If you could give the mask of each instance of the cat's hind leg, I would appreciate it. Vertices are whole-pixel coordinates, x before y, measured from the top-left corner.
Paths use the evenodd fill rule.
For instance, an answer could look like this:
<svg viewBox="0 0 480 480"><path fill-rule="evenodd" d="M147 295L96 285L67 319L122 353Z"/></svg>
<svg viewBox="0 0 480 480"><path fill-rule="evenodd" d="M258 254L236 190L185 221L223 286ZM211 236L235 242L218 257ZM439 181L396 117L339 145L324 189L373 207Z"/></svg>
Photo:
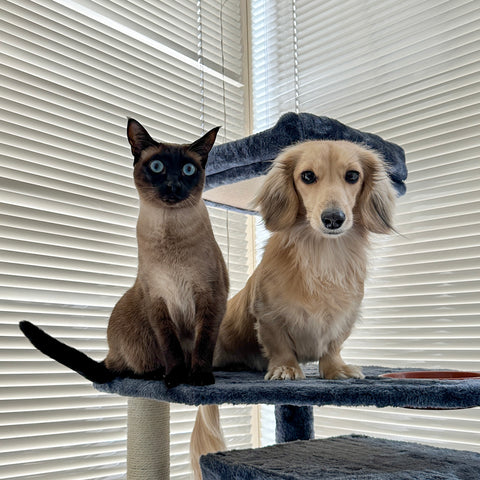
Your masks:
<svg viewBox="0 0 480 480"><path fill-rule="evenodd" d="M136 289L132 288L120 299L113 309L108 326L107 335L109 346L109 352L105 360L107 368L116 372L123 377L138 378L163 379L165 371L163 353L157 342L143 306L143 298Z"/></svg>

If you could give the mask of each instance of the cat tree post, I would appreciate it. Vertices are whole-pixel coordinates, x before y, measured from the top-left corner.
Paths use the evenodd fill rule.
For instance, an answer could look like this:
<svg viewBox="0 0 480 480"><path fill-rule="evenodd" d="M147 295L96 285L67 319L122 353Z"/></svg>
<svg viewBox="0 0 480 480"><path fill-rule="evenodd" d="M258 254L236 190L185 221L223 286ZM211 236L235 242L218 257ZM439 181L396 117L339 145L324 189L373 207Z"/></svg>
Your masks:
<svg viewBox="0 0 480 480"><path fill-rule="evenodd" d="M279 443L288 442L298 440L309 440L315 438L314 427L314 422L313 407L309 406L281 405L276 405L275 408L276 432L276 442Z"/></svg>
<svg viewBox="0 0 480 480"><path fill-rule="evenodd" d="M170 403L143 398L129 397L128 402L127 447L127 480L165 480L170 478Z"/></svg>
<svg viewBox="0 0 480 480"><path fill-rule="evenodd" d="M318 382L318 364L310 374L310 381L287 382L264 382L264 372L216 372L217 384L206 387L194 387L183 385L167 390L163 382L123 378L104 384L95 384L95 388L101 391L129 396L145 397L191 405L232 403L237 404L287 404L277 408L277 420L280 426L277 430L278 441L313 437L313 415L309 405L369 405L384 406L389 405L402 406L397 390L386 399L382 398L378 405L370 383L366 388L365 397L360 397L355 389L352 400L352 381L360 390L363 384L358 379L339 382ZM211 192L212 196L203 195L210 204L234 210L239 209L245 211L249 209L247 199L251 199L258 187L246 186L244 180L257 180L268 171L273 160L283 148L303 140L347 140L363 144L379 152L388 164L389 175L399 195L403 195L406 188L404 182L407 176L404 152L402 148L377 136L351 128L335 120L306 113L295 114L290 112L283 115L273 127L245 138L214 146L211 151L207 165L205 190ZM169 460L169 404L140 398L129 398L128 458L127 462L128 480L168 480ZM407 405L411 406L413 401L426 401L431 398L424 394L413 395L409 392ZM470 398L462 393L460 398L462 402ZM228 187L234 187L237 183L239 188L234 192ZM300 382L306 382L301 389ZM303 419L298 421L297 414ZM346 391L341 390L346 385Z"/></svg>

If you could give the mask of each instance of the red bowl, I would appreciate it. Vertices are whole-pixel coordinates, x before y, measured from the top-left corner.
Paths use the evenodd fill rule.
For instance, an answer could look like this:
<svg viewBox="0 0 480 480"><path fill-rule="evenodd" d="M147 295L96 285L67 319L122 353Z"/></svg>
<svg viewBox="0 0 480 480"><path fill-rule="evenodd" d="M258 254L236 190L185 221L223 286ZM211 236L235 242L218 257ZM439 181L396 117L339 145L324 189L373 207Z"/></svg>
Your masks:
<svg viewBox="0 0 480 480"><path fill-rule="evenodd" d="M388 378L399 379L420 379L443 380L462 380L480 378L480 373L457 371L405 371L401 372L394 372L381 375L379 376Z"/></svg>

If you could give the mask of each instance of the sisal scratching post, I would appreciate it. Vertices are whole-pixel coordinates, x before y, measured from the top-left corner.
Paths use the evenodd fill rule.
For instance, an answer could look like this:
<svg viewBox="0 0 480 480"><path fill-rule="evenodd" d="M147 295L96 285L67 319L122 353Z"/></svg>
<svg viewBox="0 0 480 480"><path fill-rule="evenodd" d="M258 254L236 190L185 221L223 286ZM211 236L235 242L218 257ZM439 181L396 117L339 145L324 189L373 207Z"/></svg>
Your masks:
<svg viewBox="0 0 480 480"><path fill-rule="evenodd" d="M169 403L143 398L130 397L128 403L127 467L127 480L169 480L170 476L170 409Z"/></svg>

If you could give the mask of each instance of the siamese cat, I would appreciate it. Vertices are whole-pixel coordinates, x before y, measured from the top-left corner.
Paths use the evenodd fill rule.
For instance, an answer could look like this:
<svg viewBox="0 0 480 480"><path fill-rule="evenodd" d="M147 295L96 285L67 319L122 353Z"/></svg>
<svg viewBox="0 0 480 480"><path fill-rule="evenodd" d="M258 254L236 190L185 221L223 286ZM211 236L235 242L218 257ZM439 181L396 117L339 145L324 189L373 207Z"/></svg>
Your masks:
<svg viewBox="0 0 480 480"><path fill-rule="evenodd" d="M164 379L167 389L182 383L197 385L213 384L212 361L220 323L225 313L229 284L226 266L218 245L215 240L206 207L201 197L205 179L205 171L208 155L215 141L219 127L213 129L191 144L181 145L155 142L139 121L128 119L127 133L134 159L134 180L139 195L140 205L137 226L138 258L138 273L134 284L121 298L112 310L107 330L109 351L104 361L97 362L79 351L62 343L27 321L20 322L20 328L33 345L45 354L96 383L105 383L117 377Z"/></svg>

